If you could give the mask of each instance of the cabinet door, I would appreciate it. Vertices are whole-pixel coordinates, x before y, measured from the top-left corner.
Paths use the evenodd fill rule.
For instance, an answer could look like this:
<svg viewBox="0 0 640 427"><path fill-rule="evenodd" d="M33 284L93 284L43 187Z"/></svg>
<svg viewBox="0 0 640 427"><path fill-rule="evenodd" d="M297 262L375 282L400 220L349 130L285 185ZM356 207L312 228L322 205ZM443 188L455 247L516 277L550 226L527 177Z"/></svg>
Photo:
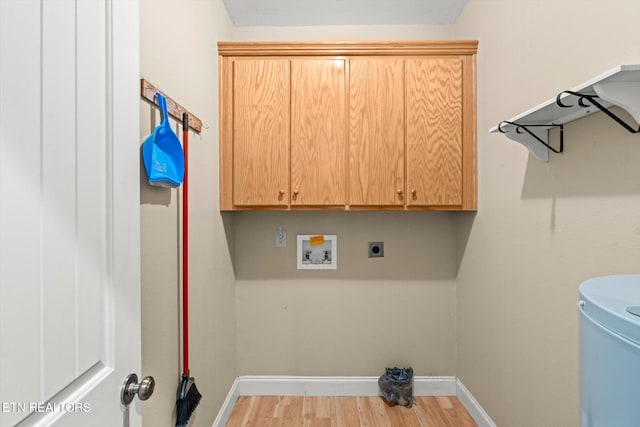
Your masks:
<svg viewBox="0 0 640 427"><path fill-rule="evenodd" d="M289 133L290 101L289 60L242 59L234 61L233 114L233 202L235 206L287 206L289 202Z"/></svg>
<svg viewBox="0 0 640 427"><path fill-rule="evenodd" d="M292 60L291 127L291 205L306 206L346 205L346 138L345 60L320 59L318 60Z"/></svg>
<svg viewBox="0 0 640 427"><path fill-rule="evenodd" d="M391 206L404 205L404 59L355 59L350 61L349 112L349 201L352 206Z"/></svg>
<svg viewBox="0 0 640 427"><path fill-rule="evenodd" d="M463 182L462 172L463 98L463 73L462 60L458 58L430 58L407 60L407 191L407 206L461 206Z"/></svg>

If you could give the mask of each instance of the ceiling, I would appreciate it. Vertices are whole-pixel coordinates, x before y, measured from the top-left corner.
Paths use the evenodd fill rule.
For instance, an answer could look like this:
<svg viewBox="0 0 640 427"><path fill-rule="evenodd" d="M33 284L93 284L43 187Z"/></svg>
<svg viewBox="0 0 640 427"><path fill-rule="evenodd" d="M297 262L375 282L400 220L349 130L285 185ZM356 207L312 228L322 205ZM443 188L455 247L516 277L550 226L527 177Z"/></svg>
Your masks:
<svg viewBox="0 0 640 427"><path fill-rule="evenodd" d="M400 25L423 24L448 24L453 23L469 0L223 0L232 22L237 26L305 26L328 25Z"/></svg>

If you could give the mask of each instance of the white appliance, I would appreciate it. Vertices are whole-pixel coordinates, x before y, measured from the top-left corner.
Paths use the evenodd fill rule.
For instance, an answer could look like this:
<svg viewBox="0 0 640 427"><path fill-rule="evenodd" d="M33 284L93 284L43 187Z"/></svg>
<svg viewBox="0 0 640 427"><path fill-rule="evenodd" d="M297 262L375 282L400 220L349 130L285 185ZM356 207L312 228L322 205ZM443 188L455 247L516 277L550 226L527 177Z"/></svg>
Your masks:
<svg viewBox="0 0 640 427"><path fill-rule="evenodd" d="M581 427L640 427L640 275L617 275L594 278L580 284L579 318L580 352L580 385Z"/></svg>

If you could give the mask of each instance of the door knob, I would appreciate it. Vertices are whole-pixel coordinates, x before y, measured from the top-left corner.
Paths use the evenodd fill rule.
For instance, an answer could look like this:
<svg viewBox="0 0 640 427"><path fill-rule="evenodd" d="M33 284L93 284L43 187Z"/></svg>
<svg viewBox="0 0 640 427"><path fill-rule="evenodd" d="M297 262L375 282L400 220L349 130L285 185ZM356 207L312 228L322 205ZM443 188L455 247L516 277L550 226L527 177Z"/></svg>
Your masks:
<svg viewBox="0 0 640 427"><path fill-rule="evenodd" d="M153 377L149 376L145 377L139 384L137 375L132 373L128 375L123 384L121 392L121 401L124 406L128 406L132 401L136 394L137 394L140 400L145 401L153 394L155 386L155 381Z"/></svg>

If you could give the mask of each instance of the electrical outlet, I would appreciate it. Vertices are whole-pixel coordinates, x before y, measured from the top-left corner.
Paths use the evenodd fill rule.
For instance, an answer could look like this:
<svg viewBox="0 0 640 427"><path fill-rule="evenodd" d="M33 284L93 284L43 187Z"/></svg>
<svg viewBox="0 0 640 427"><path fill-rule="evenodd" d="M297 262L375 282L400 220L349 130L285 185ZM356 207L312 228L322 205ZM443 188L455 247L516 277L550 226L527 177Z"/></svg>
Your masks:
<svg viewBox="0 0 640 427"><path fill-rule="evenodd" d="M286 247L286 230L283 229L282 226L279 226L275 233L275 247L277 248L281 248Z"/></svg>
<svg viewBox="0 0 640 427"><path fill-rule="evenodd" d="M376 257L384 257L384 243L382 242L369 242L368 245L368 256L369 258Z"/></svg>

